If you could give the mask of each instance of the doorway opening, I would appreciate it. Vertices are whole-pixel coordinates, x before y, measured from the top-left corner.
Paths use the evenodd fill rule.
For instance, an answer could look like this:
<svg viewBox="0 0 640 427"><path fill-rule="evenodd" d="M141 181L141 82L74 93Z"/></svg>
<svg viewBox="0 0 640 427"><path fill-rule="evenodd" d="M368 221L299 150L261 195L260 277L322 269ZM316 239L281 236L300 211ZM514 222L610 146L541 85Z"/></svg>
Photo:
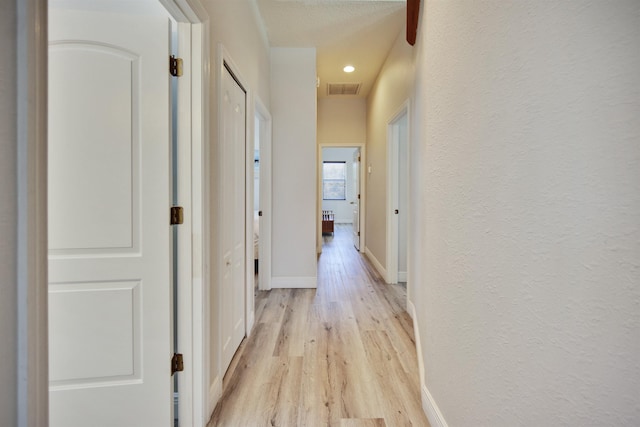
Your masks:
<svg viewBox="0 0 640 427"><path fill-rule="evenodd" d="M406 285L408 279L408 267L409 201L408 197L409 191L409 118L408 103L405 103L389 122L388 127L388 184L387 237L387 258L388 262L387 275L387 283L402 283Z"/></svg>
<svg viewBox="0 0 640 427"><path fill-rule="evenodd" d="M321 243L323 235L333 235L338 225L349 227L352 244L356 251L361 251L363 247L363 196L364 196L361 164L362 164L364 147L360 145L349 146L337 145L324 145L320 147L321 151L319 173L319 194Z"/></svg>
<svg viewBox="0 0 640 427"><path fill-rule="evenodd" d="M262 102L256 98L255 106L254 135L253 180L254 184L253 197L253 246L255 277L256 282L253 287L262 290L271 290L271 284L271 154L271 115Z"/></svg>

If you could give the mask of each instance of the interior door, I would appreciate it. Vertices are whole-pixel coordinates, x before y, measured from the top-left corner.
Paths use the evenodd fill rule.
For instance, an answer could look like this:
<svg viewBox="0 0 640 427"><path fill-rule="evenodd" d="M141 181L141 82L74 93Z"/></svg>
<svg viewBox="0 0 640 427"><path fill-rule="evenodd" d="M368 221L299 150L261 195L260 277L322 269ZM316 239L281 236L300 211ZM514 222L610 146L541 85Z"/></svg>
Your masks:
<svg viewBox="0 0 640 427"><path fill-rule="evenodd" d="M256 104L256 131L259 132L259 145L260 161L259 172L260 176L259 197L259 205L262 216L259 217L259 234L258 238L259 250L259 290L271 290L271 255L270 251L271 245L271 177L271 118L268 112L262 103L258 100Z"/></svg>
<svg viewBox="0 0 640 427"><path fill-rule="evenodd" d="M408 149L408 115L405 113L398 123L398 147L397 186L398 216L397 214L398 230L398 260L397 264L398 268L398 282L407 283L408 258L408 214L409 210L408 197L409 176L408 175L409 168Z"/></svg>
<svg viewBox="0 0 640 427"><path fill-rule="evenodd" d="M222 354L222 372L226 371L233 356L245 335L245 252L245 195L246 115L246 93L226 67L223 78L222 147L222 163L223 185L222 194L223 220L222 241L223 269L221 286L222 302L221 318Z"/></svg>
<svg viewBox="0 0 640 427"><path fill-rule="evenodd" d="M170 23L167 13L157 1L132 2L83 1L81 10L61 9L52 4L49 23L49 321L50 425L54 427L114 426L151 427L171 425L171 288L169 208L170 204L169 87L168 67Z"/></svg>
<svg viewBox="0 0 640 427"><path fill-rule="evenodd" d="M352 169L354 186L356 194L352 205L353 207L353 243L358 252L360 249L360 203L361 199L360 184L360 162L361 158L360 153L360 149L356 149L353 154Z"/></svg>

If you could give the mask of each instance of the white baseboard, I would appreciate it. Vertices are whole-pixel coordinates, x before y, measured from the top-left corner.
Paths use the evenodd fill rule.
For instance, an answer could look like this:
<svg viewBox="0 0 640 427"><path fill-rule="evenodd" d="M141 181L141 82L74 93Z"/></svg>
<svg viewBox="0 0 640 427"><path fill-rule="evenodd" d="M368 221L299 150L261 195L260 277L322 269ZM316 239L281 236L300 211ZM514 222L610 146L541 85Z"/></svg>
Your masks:
<svg viewBox="0 0 640 427"><path fill-rule="evenodd" d="M277 288L317 288L317 277L272 277L271 286L272 289Z"/></svg>
<svg viewBox="0 0 640 427"><path fill-rule="evenodd" d="M246 333L247 337L249 337L253 331L253 327L255 323L255 310L251 310L248 317L247 322L247 326Z"/></svg>
<svg viewBox="0 0 640 427"><path fill-rule="evenodd" d="M408 276L408 275L406 271L405 272L399 271L398 274L398 281L401 282L405 283L409 280L407 278Z"/></svg>
<svg viewBox="0 0 640 427"><path fill-rule="evenodd" d="M426 386L423 386L421 396L422 394L422 405L428 420L432 427L449 427L445 420L436 403Z"/></svg>
<svg viewBox="0 0 640 427"><path fill-rule="evenodd" d="M417 316L415 306L411 300L407 299L407 310L409 314L413 321L414 334L414 338L416 345L416 350L418 362L419 373L420 381L420 385L421 389L424 388L425 383L424 382L425 374L423 354L422 349L420 336L418 327Z"/></svg>
<svg viewBox="0 0 640 427"><path fill-rule="evenodd" d="M407 312L414 322L413 323L414 330L414 334L417 335L416 324L415 317L416 319L415 312L415 307L412 301L408 299L407 300ZM417 348L417 352L419 352Z"/></svg>
<svg viewBox="0 0 640 427"><path fill-rule="evenodd" d="M436 403L425 384L425 372L423 355L416 311L415 306L411 300L407 300L407 309L408 313L413 320L414 334L418 363L420 382L422 407L424 412L432 427L449 427L445 420Z"/></svg>
<svg viewBox="0 0 640 427"><path fill-rule="evenodd" d="M366 255L369 259L378 272L387 283L388 283L387 276L387 271L372 253L367 246L366 248L365 246L365 253Z"/></svg>
<svg viewBox="0 0 640 427"><path fill-rule="evenodd" d="M210 419L220 398L222 395L222 382L218 376L210 386L208 400L207 421Z"/></svg>

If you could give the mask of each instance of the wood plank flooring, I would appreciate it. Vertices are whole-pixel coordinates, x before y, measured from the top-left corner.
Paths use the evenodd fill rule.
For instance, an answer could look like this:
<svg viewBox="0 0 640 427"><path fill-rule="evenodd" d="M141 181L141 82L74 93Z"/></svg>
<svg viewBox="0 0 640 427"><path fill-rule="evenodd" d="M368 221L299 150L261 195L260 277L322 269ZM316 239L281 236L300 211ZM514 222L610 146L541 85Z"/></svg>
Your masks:
<svg viewBox="0 0 640 427"><path fill-rule="evenodd" d="M402 286L386 285L366 259L352 246L350 225L336 225L335 236L325 236L323 250L318 262L318 286L317 290L301 289L278 289L256 292L256 324L250 337L241 344L224 379L224 392L207 426L307 426L364 427L430 426L422 410L412 320L405 311L406 293Z"/></svg>

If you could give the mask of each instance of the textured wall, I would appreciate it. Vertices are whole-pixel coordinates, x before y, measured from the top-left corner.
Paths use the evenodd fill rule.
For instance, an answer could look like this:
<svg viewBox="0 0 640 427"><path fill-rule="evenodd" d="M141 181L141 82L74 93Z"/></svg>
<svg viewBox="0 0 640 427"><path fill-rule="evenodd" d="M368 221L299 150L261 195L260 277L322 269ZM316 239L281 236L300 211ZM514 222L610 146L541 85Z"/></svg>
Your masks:
<svg viewBox="0 0 640 427"><path fill-rule="evenodd" d="M16 2L3 2L0 6L0 51L5 61L0 61L0 343L0 361L0 385L0 426L16 426L17 406L16 359L17 349L17 328L16 305L17 301L16 272L16 256L17 250L16 229L17 215L16 172L16 111L15 107L16 93L16 63L12 60L16 54L16 30L15 26Z"/></svg>
<svg viewBox="0 0 640 427"><path fill-rule="evenodd" d="M366 246L381 264L386 268L386 220L387 208L386 204L387 190L387 126L392 117L410 97L414 77L413 73L414 49L405 42L405 32L401 32L386 60L370 94L367 100L367 155L365 168L371 164L371 173L367 173L366 202Z"/></svg>
<svg viewBox="0 0 640 427"><path fill-rule="evenodd" d="M418 211L423 216L420 234L423 282L415 291L428 388L450 426L636 426L640 424L640 104L640 3L636 1L509 2L503 1L428 1L422 17L417 65L415 140L423 145L422 199Z"/></svg>

